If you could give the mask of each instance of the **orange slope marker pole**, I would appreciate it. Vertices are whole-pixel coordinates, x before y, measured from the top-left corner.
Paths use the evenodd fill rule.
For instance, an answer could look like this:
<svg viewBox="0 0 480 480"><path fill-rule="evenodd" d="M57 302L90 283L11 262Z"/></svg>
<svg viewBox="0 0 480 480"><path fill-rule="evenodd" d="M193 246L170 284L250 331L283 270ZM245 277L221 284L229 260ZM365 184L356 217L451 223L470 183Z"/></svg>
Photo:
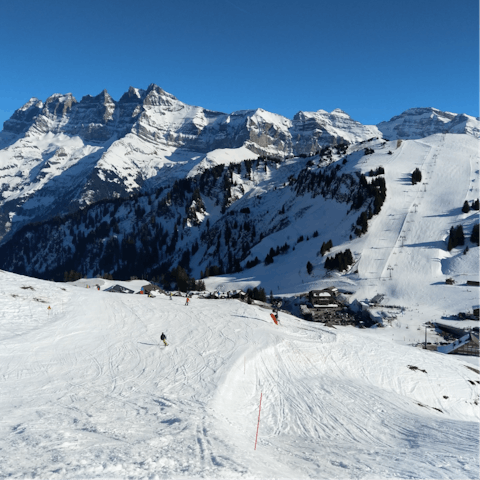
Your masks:
<svg viewBox="0 0 480 480"><path fill-rule="evenodd" d="M257 427L256 437L254 450L256 450L257 443L258 437L259 425L260 419L261 407L262 397L263 393L261 392L260 402L259 407L259 414L258 418Z"/></svg>

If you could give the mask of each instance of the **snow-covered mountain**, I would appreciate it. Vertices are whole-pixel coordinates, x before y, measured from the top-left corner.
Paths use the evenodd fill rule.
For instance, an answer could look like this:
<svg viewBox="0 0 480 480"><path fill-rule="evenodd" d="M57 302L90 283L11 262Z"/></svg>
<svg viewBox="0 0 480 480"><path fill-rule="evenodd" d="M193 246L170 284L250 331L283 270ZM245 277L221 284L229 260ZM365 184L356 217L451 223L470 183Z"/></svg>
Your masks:
<svg viewBox="0 0 480 480"><path fill-rule="evenodd" d="M299 258L300 266L308 261L325 274L324 258L317 256L323 243L332 240L336 254L355 247L356 258L369 256L357 244L359 238L370 238L370 249L379 239L367 233L373 224L380 223L380 230L389 222L382 210L385 201L393 205L393 217L399 198L422 187L411 184L413 170L421 168L422 186L431 190L429 197L442 206L448 190L450 210L461 209L464 202L472 206L478 197L478 130L472 117L444 113L430 109L413 109L379 126L383 132L396 132L394 140L385 141L377 127L360 125L342 111L299 112L292 121L261 109L224 114L185 104L153 84L146 90L130 88L117 103L105 92L96 97L84 97L79 103L70 95L54 95L44 103L33 98L7 121L1 135L5 146L0 152L2 191L0 218L4 236L0 268L48 278L62 278L65 271L73 270L90 275L110 273L127 279L131 274L154 276L179 265L197 278L210 269L223 272L237 272L279 257L274 264L281 264L281 258ZM443 221L434 208L428 210L435 221L435 241L445 242L453 220ZM439 122L457 133L439 133L416 140L402 140L398 138L425 135L437 129ZM475 216L473 210L464 226L466 234L471 235ZM312 248L295 250L300 240L310 240L316 245ZM445 175L449 183L433 182L434 175ZM438 157L448 163L436 167ZM386 265L376 272L382 277ZM413 203L401 207L411 211ZM394 229L404 233L400 223ZM281 275L289 276L288 267Z"/></svg>
<svg viewBox="0 0 480 480"><path fill-rule="evenodd" d="M95 201L149 191L172 184L177 179L185 178L199 164L213 157L220 163L231 161L232 156L238 161L265 156L283 160L301 155L312 155L329 145L351 145L384 135L387 139L408 138L422 138L434 133L466 133L479 137L479 122L472 117L441 112L434 109L412 109L378 126L362 125L340 110L297 113L292 120L261 109L240 111L227 114L185 104L153 83L145 90L131 87L117 102L105 91L94 97L87 95L78 102L71 94L54 94L45 101L32 98L6 121L0 135L0 239L28 223L75 211Z"/></svg>
<svg viewBox="0 0 480 480"><path fill-rule="evenodd" d="M447 112L443 112L434 108L412 108L407 110L400 115L393 117L391 120L379 123L377 126L385 138L390 140L399 139L418 139L439 133L465 133L476 137L480 137L480 119L464 114L458 114Z"/></svg>
<svg viewBox="0 0 480 480"><path fill-rule="evenodd" d="M220 149L233 151L238 160L253 159L260 155L284 159L302 154L311 155L327 145L356 143L381 135L376 126L364 126L340 110L311 112L299 112L292 121L282 116L259 109L225 114L185 104L156 85L152 85L146 90L131 88L117 102L105 91L95 97L85 96L78 102L71 94L51 96L44 102L33 97L6 121L0 136L0 238L26 224L71 211L96 201L154 189L185 177L192 168L208 156Z"/></svg>

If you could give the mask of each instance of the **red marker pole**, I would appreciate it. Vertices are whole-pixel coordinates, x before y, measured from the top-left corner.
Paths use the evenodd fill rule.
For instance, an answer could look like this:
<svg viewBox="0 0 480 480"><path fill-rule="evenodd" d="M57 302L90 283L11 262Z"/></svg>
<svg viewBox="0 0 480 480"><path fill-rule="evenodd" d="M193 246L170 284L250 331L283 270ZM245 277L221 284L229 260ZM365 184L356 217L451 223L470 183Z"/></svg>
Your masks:
<svg viewBox="0 0 480 480"><path fill-rule="evenodd" d="M259 413L257 427L256 437L254 450L256 450L257 441L258 437L259 424L260 420L261 407L262 397L263 393L261 393L259 409Z"/></svg>

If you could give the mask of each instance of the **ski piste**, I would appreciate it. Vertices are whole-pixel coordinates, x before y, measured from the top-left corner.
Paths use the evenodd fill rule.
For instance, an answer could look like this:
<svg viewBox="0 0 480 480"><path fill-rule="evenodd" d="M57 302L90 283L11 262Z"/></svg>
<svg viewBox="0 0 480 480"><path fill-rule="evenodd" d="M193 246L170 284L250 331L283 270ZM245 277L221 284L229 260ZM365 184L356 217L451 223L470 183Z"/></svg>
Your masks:
<svg viewBox="0 0 480 480"><path fill-rule="evenodd" d="M194 309L184 309L182 300L161 294L154 299L84 288L93 279L82 279L74 283L54 283L0 271L0 450L0 478L29 478L34 471L38 478L157 478L334 478L370 480L384 478L439 478L478 479L478 383L478 365L459 358L398 343L391 335L415 335L424 340L425 330L416 331L418 307L414 306L397 318L403 326L360 330L341 326L334 329L315 322L306 322L282 309L278 330L266 318L279 310L230 299L195 299ZM151 346L163 332L175 341L175 349L163 354ZM146 284L143 280L119 281L103 280L106 288L117 284L137 291ZM460 289L450 301L452 312L462 294ZM257 426L259 443L254 451Z"/></svg>

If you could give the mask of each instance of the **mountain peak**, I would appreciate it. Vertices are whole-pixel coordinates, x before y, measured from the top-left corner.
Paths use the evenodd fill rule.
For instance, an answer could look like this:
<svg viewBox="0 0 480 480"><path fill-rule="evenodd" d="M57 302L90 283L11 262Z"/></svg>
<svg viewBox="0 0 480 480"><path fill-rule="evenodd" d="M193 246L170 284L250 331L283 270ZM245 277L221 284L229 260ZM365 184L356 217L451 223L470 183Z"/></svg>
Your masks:
<svg viewBox="0 0 480 480"><path fill-rule="evenodd" d="M466 133L480 138L480 121L474 117L464 114L458 114L447 112L431 107L417 107L408 109L399 115L393 117L388 121L381 122L377 125L379 129L387 139L393 140L398 139L417 139L440 133Z"/></svg>
<svg viewBox="0 0 480 480"><path fill-rule="evenodd" d="M351 118L348 114L339 108L335 108L331 113L333 115L341 115L346 117Z"/></svg>
<svg viewBox="0 0 480 480"><path fill-rule="evenodd" d="M47 115L49 113L55 116L62 116L68 113L77 102L74 96L70 93L64 94L60 94L56 93L48 97L43 108L42 112Z"/></svg>
<svg viewBox="0 0 480 480"><path fill-rule="evenodd" d="M23 133L31 126L35 118L41 111L44 106L43 102L35 97L33 97L21 107L15 111L13 115L8 120L4 122L4 131L16 135Z"/></svg>
<svg viewBox="0 0 480 480"><path fill-rule="evenodd" d="M165 91L160 87L153 83L146 89L146 94L144 100L144 105L155 106L165 106L169 107L176 103L181 103L175 96Z"/></svg>
<svg viewBox="0 0 480 480"><path fill-rule="evenodd" d="M33 106L36 106L40 108L43 107L43 102L37 98L35 97L31 97L29 101L25 103L22 107L21 107L16 111L25 111L29 109Z"/></svg>
<svg viewBox="0 0 480 480"><path fill-rule="evenodd" d="M141 89L140 89L130 86L127 92L125 92L122 96L119 101L119 103L129 103L133 101L137 102L143 98L145 93L145 91Z"/></svg>

